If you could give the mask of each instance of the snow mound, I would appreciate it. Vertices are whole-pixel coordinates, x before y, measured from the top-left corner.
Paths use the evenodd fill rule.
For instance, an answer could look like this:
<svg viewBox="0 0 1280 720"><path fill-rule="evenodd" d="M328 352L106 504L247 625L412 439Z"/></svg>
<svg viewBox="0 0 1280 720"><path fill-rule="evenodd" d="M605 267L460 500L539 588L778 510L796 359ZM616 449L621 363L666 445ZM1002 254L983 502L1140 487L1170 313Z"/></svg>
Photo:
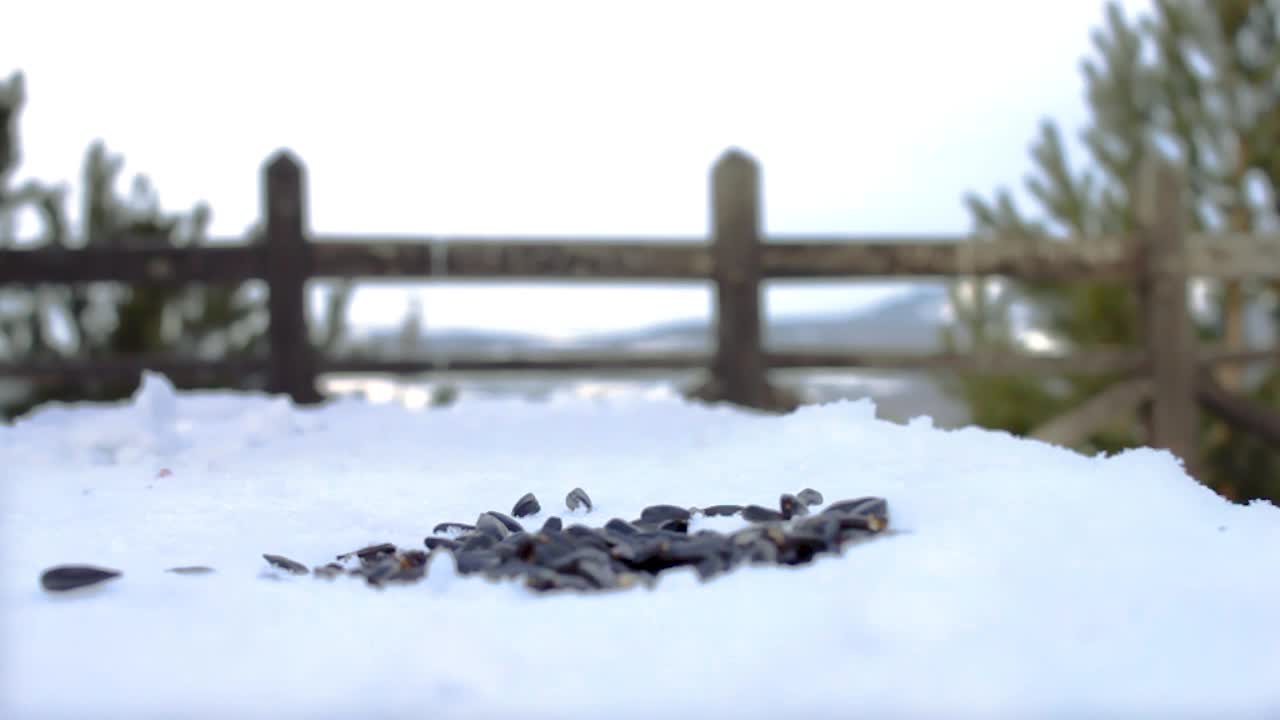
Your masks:
<svg viewBox="0 0 1280 720"><path fill-rule="evenodd" d="M1046 444L979 429L939 430L925 417L903 426L879 420L870 401L844 402L775 417L657 397L649 399L558 398L545 403L476 400L420 412L347 400L316 409L297 409L281 398L231 393L182 393L151 375L133 400L120 406L51 407L0 430L0 610L0 715L7 718L155 716L212 717L649 717L657 713L693 717L1086 717L1275 717L1280 714L1279 560L1280 512L1268 503L1233 506L1190 479L1172 455L1148 449L1095 459ZM483 510L508 511L521 494L534 492L544 508L526 526L557 514L569 523L636 517L645 505L776 504L779 493L818 488L828 501L870 495L887 498L895 533L799 568L747 567L704 583L690 570L664 575L655 588L597 595L537 596L520 586L464 577L436 557L424 583L375 591L360 582L267 574L262 553L279 553L313 566L374 542L417 548L436 522L473 520ZM74 561L118 568L124 575L90 596L53 598L37 587L41 569ZM596 509L569 513L562 499L576 485L588 490ZM689 530L740 528L739 518L696 518ZM212 575L178 576L162 570L179 565L211 565Z"/></svg>

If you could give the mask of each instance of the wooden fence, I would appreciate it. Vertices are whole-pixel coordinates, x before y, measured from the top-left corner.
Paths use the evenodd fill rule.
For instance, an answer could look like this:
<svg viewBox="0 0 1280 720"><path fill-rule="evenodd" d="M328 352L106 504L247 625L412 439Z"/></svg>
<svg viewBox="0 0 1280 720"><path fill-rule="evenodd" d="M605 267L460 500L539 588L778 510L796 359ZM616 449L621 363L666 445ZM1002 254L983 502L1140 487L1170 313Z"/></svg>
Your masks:
<svg viewBox="0 0 1280 720"><path fill-rule="evenodd" d="M972 370L1003 373L1118 372L1130 377L1035 432L1037 437L1067 445L1076 442L1101 423L1150 401L1149 444L1170 449L1187 460L1194 458L1196 413L1201 406L1280 445L1280 420L1275 411L1224 391L1207 371L1219 364L1280 360L1280 351L1231 353L1197 346L1185 299L1191 276L1280 278L1280 239L1189 235L1182 224L1182 183L1173 167L1152 163L1138 186L1145 191L1138 237L1066 242L979 241L972 238L762 237L759 168L751 157L732 149L711 170L711 239L638 238L597 241L567 238L449 238L312 236L307 230L306 186L303 165L286 151L275 155L265 166L263 181L263 234L261 242L184 248L0 250L0 284L34 284L115 281L140 285L233 284L257 278L269 285L269 357L210 361L168 356L59 361L34 365L0 364L0 374L42 379L133 374L147 368L182 377L210 371L267 372L268 388L302 403L318 402L317 374L330 372L425 373L437 368L432 361L319 358L309 341L304 290L309 278L504 279L712 280L715 288L717 330L714 354L561 352L509 357L450 357L447 365L456 371L707 368L708 381L693 394L701 399L771 410L788 410L795 402L768 382L769 368L867 368ZM1056 357L1029 355L863 353L815 349L789 352L768 352L761 343L761 285L765 279L978 276L992 275L1038 280L1106 279L1134 283L1144 311L1144 345Z"/></svg>

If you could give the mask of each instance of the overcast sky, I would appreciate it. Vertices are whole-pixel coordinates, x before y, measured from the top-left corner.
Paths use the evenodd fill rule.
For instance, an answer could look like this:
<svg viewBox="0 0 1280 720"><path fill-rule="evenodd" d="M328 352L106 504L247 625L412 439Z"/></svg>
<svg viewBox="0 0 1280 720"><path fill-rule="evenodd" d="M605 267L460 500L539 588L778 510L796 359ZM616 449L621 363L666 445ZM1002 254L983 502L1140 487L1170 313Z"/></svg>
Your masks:
<svg viewBox="0 0 1280 720"><path fill-rule="evenodd" d="M215 235L239 236L257 217L259 166L276 148L291 147L310 169L310 226L315 232L444 234L704 234L708 166L726 147L739 145L763 163L766 228L772 232L898 233L967 231L962 193L1017 183L1029 167L1027 148L1041 117L1052 116L1073 130L1086 118L1079 65L1104 9L1096 0L922 0L915 2L479 2L64 2L41 0L7 8L0 72L25 71L29 101L21 122L24 160L18 176L69 182L77 176L85 147L97 137L126 157L128 171L148 174L169 209L209 202ZM425 292L428 326L477 325L568 332L640 324L662 318L705 316L711 304L707 289L573 289L519 286L518 296L475 285ZM771 315L854 307L887 293L892 286L840 284L768 293ZM404 293L370 291L353 307L356 322L395 322L405 307ZM1127 0L1131 13L1149 3Z"/></svg>

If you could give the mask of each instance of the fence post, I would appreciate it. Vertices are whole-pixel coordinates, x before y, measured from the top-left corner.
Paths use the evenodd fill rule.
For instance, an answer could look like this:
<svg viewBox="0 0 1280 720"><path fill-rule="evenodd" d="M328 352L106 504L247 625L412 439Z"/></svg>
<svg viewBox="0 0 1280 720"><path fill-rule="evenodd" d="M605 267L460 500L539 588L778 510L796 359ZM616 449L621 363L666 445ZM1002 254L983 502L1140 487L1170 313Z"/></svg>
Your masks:
<svg viewBox="0 0 1280 720"><path fill-rule="evenodd" d="M708 403L723 401L763 410L786 411L795 408L796 401L769 385L761 337L760 285L761 281L761 217L759 170L756 161L738 149L723 153L713 168L711 179L711 237L712 273L715 284L716 344L709 380L693 394Z"/></svg>
<svg viewBox="0 0 1280 720"><path fill-rule="evenodd" d="M1144 343L1151 380L1151 408L1149 445L1169 450L1182 459L1189 474L1196 475L1199 467L1198 419L1196 398L1197 346L1187 302L1188 275L1183 178L1180 172L1152 149L1142 164L1137 186L1138 251Z"/></svg>
<svg viewBox="0 0 1280 720"><path fill-rule="evenodd" d="M297 404L317 403L322 399L316 388L316 364L307 326L305 288L311 269L310 251L304 228L306 211L304 168L290 152L280 151L269 161L264 170L265 260L265 278L269 288L269 335L270 347L269 392L289 395Z"/></svg>

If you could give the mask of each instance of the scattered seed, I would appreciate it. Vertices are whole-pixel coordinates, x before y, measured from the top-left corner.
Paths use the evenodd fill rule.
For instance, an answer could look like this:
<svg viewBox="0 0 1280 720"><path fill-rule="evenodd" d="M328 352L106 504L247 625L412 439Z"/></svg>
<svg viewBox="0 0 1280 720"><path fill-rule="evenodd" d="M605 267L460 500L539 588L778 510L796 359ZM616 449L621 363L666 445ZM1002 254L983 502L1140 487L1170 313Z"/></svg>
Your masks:
<svg viewBox="0 0 1280 720"><path fill-rule="evenodd" d="M642 511L640 519L642 522L651 523L657 525L672 520L679 520L688 521L692 515L687 509L672 505L655 505L647 507Z"/></svg>
<svg viewBox="0 0 1280 720"><path fill-rule="evenodd" d="M725 504L723 505L715 505L702 509L702 514L707 517L726 516L731 516L737 514L742 511L743 507L739 505Z"/></svg>
<svg viewBox="0 0 1280 720"><path fill-rule="evenodd" d="M514 506L512 511L512 515L517 518L525 517L540 512L541 508L540 504L533 493L527 493L520 498Z"/></svg>
<svg viewBox="0 0 1280 720"><path fill-rule="evenodd" d="M457 569L459 574L467 574L483 572L501 565L503 561L495 552L488 550L469 552L461 552L456 555Z"/></svg>
<svg viewBox="0 0 1280 720"><path fill-rule="evenodd" d="M835 502L827 507L824 512L846 513L847 514L853 513L860 514L875 510L876 508L884 509L886 505L883 499L874 497L864 497L860 498Z"/></svg>
<svg viewBox="0 0 1280 720"><path fill-rule="evenodd" d="M395 553L397 548L394 544L388 543L381 543L379 544L371 545L352 552L345 553L336 557L337 560L347 560L354 556L363 561L373 559L383 555Z"/></svg>
<svg viewBox="0 0 1280 720"><path fill-rule="evenodd" d="M660 524L657 529L663 531L687 534L688 530L688 520L677 519L673 519Z"/></svg>
<svg viewBox="0 0 1280 720"><path fill-rule="evenodd" d="M548 518L544 523L540 531L543 534L557 533L561 532L563 525L561 519L553 516Z"/></svg>
<svg viewBox="0 0 1280 720"><path fill-rule="evenodd" d="M432 531L433 536L447 533L459 534L474 531L476 526L460 523L444 522L435 526Z"/></svg>
<svg viewBox="0 0 1280 720"><path fill-rule="evenodd" d="M811 488L805 488L796 494L796 498L801 502L808 506L821 505L824 501L823 495L818 491Z"/></svg>
<svg viewBox="0 0 1280 720"><path fill-rule="evenodd" d="M779 506L784 519L789 520L797 516L809 514L808 506L799 501L796 496L789 494L784 494L780 496Z"/></svg>
<svg viewBox="0 0 1280 720"><path fill-rule="evenodd" d="M634 535L640 531L631 524L619 518L613 518L605 524L604 529L623 535Z"/></svg>
<svg viewBox="0 0 1280 720"><path fill-rule="evenodd" d="M469 552L481 550L490 550L500 542L494 535L480 532L468 536L457 549L460 552Z"/></svg>
<svg viewBox="0 0 1280 720"><path fill-rule="evenodd" d="M306 565L283 556L271 554L263 554L263 558L273 565L297 575L308 574L309 570Z"/></svg>
<svg viewBox="0 0 1280 720"><path fill-rule="evenodd" d="M460 545L459 541L453 539L429 536L424 539L425 546L430 550L442 547L452 551L456 551Z"/></svg>
<svg viewBox="0 0 1280 720"><path fill-rule="evenodd" d="M314 568L313 573L314 577L331 580L344 573L344 567L336 562L332 562L325 565Z"/></svg>
<svg viewBox="0 0 1280 720"><path fill-rule="evenodd" d="M488 514L499 520L507 529L510 533L521 532L524 530L523 526L517 521L509 516L497 511L489 511Z"/></svg>
<svg viewBox="0 0 1280 720"><path fill-rule="evenodd" d="M741 512L742 517L751 522L773 522L782 521L786 519L783 514L775 510L756 505L747 505Z"/></svg>
<svg viewBox="0 0 1280 720"><path fill-rule="evenodd" d="M67 591L103 582L121 576L122 572L117 570L89 565L64 565L47 569L41 576L41 585L46 590L56 592Z"/></svg>
<svg viewBox="0 0 1280 720"><path fill-rule="evenodd" d="M202 566L184 566L182 567L176 567L167 569L166 572L169 572L182 575L193 575L206 574L215 572L213 568Z"/></svg>
<svg viewBox="0 0 1280 720"><path fill-rule="evenodd" d="M593 511L593 504L590 498L584 490L577 486L566 495L566 505L570 511L576 510L580 505L585 507L587 512Z"/></svg>
<svg viewBox="0 0 1280 720"><path fill-rule="evenodd" d="M504 523L491 512L487 512L479 515L475 524L476 533L488 535L496 540L500 541L512 532Z"/></svg>

